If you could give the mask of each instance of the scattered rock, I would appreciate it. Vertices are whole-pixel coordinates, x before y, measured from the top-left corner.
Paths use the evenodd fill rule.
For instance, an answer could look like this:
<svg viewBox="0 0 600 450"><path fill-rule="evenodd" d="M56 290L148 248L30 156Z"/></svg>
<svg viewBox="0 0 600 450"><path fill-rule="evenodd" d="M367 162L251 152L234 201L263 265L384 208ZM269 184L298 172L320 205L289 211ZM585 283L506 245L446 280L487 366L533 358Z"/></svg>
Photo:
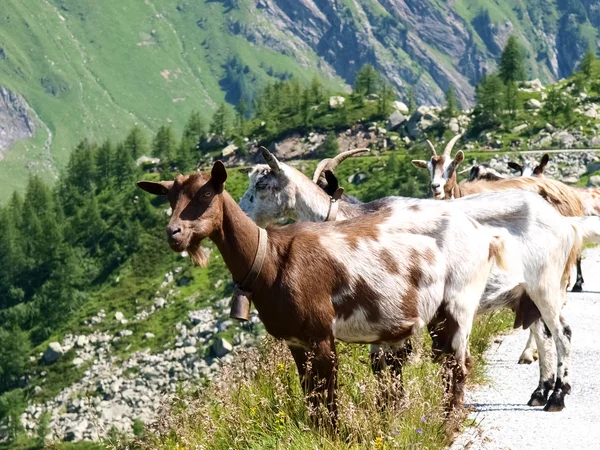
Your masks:
<svg viewBox="0 0 600 450"><path fill-rule="evenodd" d="M76 341L76 345L78 348L82 348L86 346L88 343L88 339L85 335L82 335L78 336Z"/></svg>
<svg viewBox="0 0 600 450"><path fill-rule="evenodd" d="M589 186L598 187L600 187L600 175L593 175L595 176L591 176L589 180Z"/></svg>
<svg viewBox="0 0 600 450"><path fill-rule="evenodd" d="M156 299L154 305L156 309L160 309L165 307L166 303L166 299L165 299L161 297Z"/></svg>
<svg viewBox="0 0 600 450"><path fill-rule="evenodd" d="M229 353L233 350L233 346L226 339L218 337L215 340L212 346L212 349L216 357L221 358Z"/></svg>
<svg viewBox="0 0 600 450"><path fill-rule="evenodd" d="M570 133L566 131L561 131L554 136L554 141L556 141L558 145L562 147L563 148L568 149L572 148L577 142L577 139Z"/></svg>
<svg viewBox="0 0 600 450"><path fill-rule="evenodd" d="M147 332L147 334L146 332L144 336L145 338L146 339L151 339L155 338L155 335L153 333L149 332Z"/></svg>
<svg viewBox="0 0 600 450"><path fill-rule="evenodd" d="M366 180L367 176L366 174L362 173L356 173L352 175L348 178L348 182L357 185L362 183Z"/></svg>
<svg viewBox="0 0 600 450"><path fill-rule="evenodd" d="M341 96L331 96L329 99L329 105L331 109L337 109L343 106L345 102L345 98Z"/></svg>
<svg viewBox="0 0 600 450"><path fill-rule="evenodd" d="M387 123L387 129L390 130L395 130L400 126L407 121L407 117L397 110L395 110L389 117Z"/></svg>
<svg viewBox="0 0 600 450"><path fill-rule="evenodd" d="M64 355L65 351L64 350L59 342L50 342L48 346L43 355L43 361L47 364L51 364L57 361L60 357Z"/></svg>
<svg viewBox="0 0 600 450"><path fill-rule="evenodd" d="M404 115L408 115L409 114L409 110L408 106L404 103L399 101L394 101L392 104L394 110Z"/></svg>
<svg viewBox="0 0 600 450"><path fill-rule="evenodd" d="M536 110L541 109L542 105L540 101L536 99L529 99L525 104L525 109L532 110Z"/></svg>
<svg viewBox="0 0 600 450"><path fill-rule="evenodd" d="M528 127L528 125L526 124L522 124L515 127L511 130L511 133L518 133L522 131Z"/></svg>
<svg viewBox="0 0 600 450"><path fill-rule="evenodd" d="M238 148L235 144L231 144L227 146L222 150L222 156L225 157L229 156L235 153L236 150L238 150Z"/></svg>
<svg viewBox="0 0 600 450"><path fill-rule="evenodd" d="M114 317L116 321L121 322L124 318L123 312L117 311L114 316Z"/></svg>

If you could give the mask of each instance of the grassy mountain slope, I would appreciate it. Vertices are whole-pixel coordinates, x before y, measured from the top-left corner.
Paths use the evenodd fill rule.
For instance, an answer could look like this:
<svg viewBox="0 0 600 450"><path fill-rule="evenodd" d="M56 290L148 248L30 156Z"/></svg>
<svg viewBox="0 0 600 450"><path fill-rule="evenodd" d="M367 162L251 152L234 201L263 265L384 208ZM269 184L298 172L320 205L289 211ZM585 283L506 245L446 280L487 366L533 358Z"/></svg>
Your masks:
<svg viewBox="0 0 600 450"><path fill-rule="evenodd" d="M3 193L24 186L28 173L40 173L47 179L55 178L67 160L68 150L83 136L97 140L119 137L134 124L152 132L167 121L173 121L177 130L192 109L198 109L208 121L217 104L225 100L234 105L242 97L250 104L256 91L270 79L293 77L307 81L315 72L326 78L330 87L351 83L357 70L365 63L374 64L403 95L413 85L421 102L440 102L448 85L454 85L463 104L473 100L473 86L483 74L493 69L507 36L513 32L527 48L529 74L548 82L570 74L586 48L596 42L600 20L600 7L592 0L517 1L463 0L448 3L437 0L352 0L291 2L283 0L217 0L196 2L181 0L140 0L136 2L76 0L5 0L0 21L0 84L25 97L38 126L34 137L26 142L16 142L0 164L0 186Z"/></svg>

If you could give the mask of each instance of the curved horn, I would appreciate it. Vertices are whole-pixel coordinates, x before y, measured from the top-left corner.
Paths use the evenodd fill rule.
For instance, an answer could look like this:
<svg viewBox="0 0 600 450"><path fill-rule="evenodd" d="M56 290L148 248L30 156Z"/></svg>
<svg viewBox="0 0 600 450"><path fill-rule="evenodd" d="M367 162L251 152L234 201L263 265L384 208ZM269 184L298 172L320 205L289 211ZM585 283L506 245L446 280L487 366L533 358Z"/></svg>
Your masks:
<svg viewBox="0 0 600 450"><path fill-rule="evenodd" d="M432 151L434 156L437 156L437 153L435 147L431 141L427 139L426 141L430 147Z"/></svg>
<svg viewBox="0 0 600 450"><path fill-rule="evenodd" d="M450 156L450 154L455 144L462 136L462 134L459 134L455 136L449 141L444 150L443 155L448 156Z"/></svg>
<svg viewBox="0 0 600 450"><path fill-rule="evenodd" d="M271 168L276 174L282 170L279 162L275 156L267 149L264 147L260 147L260 150L262 155L266 162Z"/></svg>
<svg viewBox="0 0 600 450"><path fill-rule="evenodd" d="M312 181L316 184L322 173L326 170L330 170L333 172L336 167L342 162L352 156L356 154L362 153L366 153L370 151L368 148L357 148L359 149L354 149L343 152L337 155L333 158L327 158L319 162L313 174Z"/></svg>

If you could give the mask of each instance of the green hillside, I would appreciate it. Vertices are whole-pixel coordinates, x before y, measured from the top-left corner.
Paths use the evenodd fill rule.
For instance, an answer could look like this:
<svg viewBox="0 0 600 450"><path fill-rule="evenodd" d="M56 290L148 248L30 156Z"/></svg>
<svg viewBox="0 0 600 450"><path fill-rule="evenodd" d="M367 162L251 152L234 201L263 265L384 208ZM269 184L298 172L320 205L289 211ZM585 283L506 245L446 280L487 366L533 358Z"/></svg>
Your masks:
<svg viewBox="0 0 600 450"><path fill-rule="evenodd" d="M192 110L199 110L207 123L218 104L227 99L236 104L241 94L250 97L272 75L284 77L292 73L300 80L309 81L314 74L290 58L268 49L253 46L244 39L226 32L227 22L244 15L236 10L225 13L229 9L220 2L137 1L123 2L119 0L95 1L64 0L36 2L13 0L3 2L0 30L0 47L5 57L0 59L0 84L24 96L37 115L37 130L34 140L16 143L0 164L0 186L4 192L23 187L29 173L39 173L46 179L54 178L65 165L71 148L84 136L92 140L119 139L135 124L146 131L154 131L167 122L172 122L178 133ZM35 163L31 170L25 166Z"/></svg>
<svg viewBox="0 0 600 450"><path fill-rule="evenodd" d="M462 104L474 102L474 85L494 68L508 35L515 34L526 48L528 76L548 82L570 75L588 46L595 46L600 25L600 9L594 0L517 1L462 0L455 2L410 0L399 4L375 0L298 3L279 0L218 0L197 2L180 0L93 1L89 0L4 0L0 22L0 85L25 98L37 130L31 140L14 142L0 163L0 191L4 193L24 188L28 175L34 173L52 181L65 166L69 151L83 136L96 140L119 139L135 124L152 133L170 120L178 132L192 110L199 110L206 121L224 99L233 107L242 97L251 108L257 91L269 81L293 77L305 83L317 72L329 87L339 89L353 82L356 71L365 64L373 64L405 98L412 85L419 103L440 103L448 86L453 85Z"/></svg>

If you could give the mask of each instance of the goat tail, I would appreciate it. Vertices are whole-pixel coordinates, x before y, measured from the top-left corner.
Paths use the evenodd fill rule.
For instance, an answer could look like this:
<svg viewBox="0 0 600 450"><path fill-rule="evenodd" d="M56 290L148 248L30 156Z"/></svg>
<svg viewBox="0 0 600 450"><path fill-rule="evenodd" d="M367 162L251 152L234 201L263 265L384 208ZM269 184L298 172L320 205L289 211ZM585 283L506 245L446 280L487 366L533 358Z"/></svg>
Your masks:
<svg viewBox="0 0 600 450"><path fill-rule="evenodd" d="M508 264L506 256L506 250L504 237L500 234L492 235L489 247L489 260L493 259L497 267L505 271L509 270L508 269Z"/></svg>
<svg viewBox="0 0 600 450"><path fill-rule="evenodd" d="M600 217L592 216L587 216L583 217L571 217L567 218L570 222L575 231L577 237L576 239L581 247L586 244L600 244Z"/></svg>

